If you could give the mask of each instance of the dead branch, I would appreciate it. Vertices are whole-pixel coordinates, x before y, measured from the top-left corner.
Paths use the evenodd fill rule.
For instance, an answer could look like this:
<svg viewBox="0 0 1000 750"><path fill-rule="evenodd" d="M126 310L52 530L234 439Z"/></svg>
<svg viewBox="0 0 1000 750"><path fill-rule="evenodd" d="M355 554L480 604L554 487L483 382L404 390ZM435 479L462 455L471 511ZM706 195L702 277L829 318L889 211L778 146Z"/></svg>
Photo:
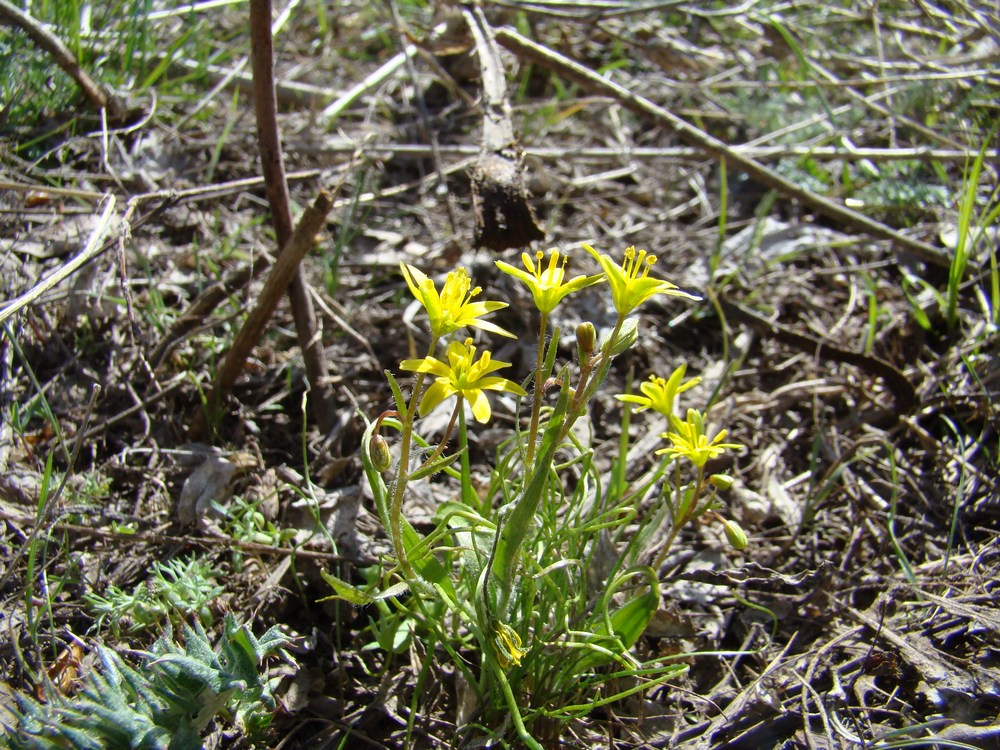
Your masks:
<svg viewBox="0 0 1000 750"><path fill-rule="evenodd" d="M77 60L67 47L51 32L43 25L5 0L0 0L0 23L21 29L44 51L53 58L57 65L73 79L84 95L97 110L104 109L112 120L120 116L120 108L115 99L104 91L82 68Z"/></svg>
<svg viewBox="0 0 1000 750"><path fill-rule="evenodd" d="M475 247L486 247L497 251L522 247L545 237L537 225L523 180L523 155L514 135L511 109L507 95L505 74L492 31L479 7L472 10L463 10L463 15L475 40L481 69L484 114L480 156L472 172L472 192L476 223L473 243Z"/></svg>
<svg viewBox="0 0 1000 750"><path fill-rule="evenodd" d="M288 248L293 232L293 228L278 125L273 62L273 39L271 29L271 0L251 0L250 12L255 108L262 171L265 179L265 189L272 213L272 220L279 247ZM312 402L320 429L325 433L336 424L332 391L329 384L328 368L323 347L322 328L316 317L301 268L297 268L289 287L290 298L299 344L302 350L307 378L313 393Z"/></svg>
<svg viewBox="0 0 1000 750"><path fill-rule="evenodd" d="M584 66L507 28L496 30L496 40L521 57L535 61L578 83L592 92L613 97L633 112L653 118L708 154L784 195L795 199L804 205L855 230L892 241L900 248L931 264L947 268L951 263L947 254L928 244L907 236L883 224L794 184L753 158L713 137L662 107L595 73Z"/></svg>
<svg viewBox="0 0 1000 750"><path fill-rule="evenodd" d="M86 245L81 252L53 273L16 298L0 307L0 325L9 317L39 298L47 291L73 274L100 254L109 246L103 241L112 224L113 215L116 204L114 196L109 193L105 196L106 204Z"/></svg>
<svg viewBox="0 0 1000 750"><path fill-rule="evenodd" d="M229 349L218 373L216 381L216 392L220 396L229 390L242 370L251 350L263 332L274 311L295 275L299 273L301 260L314 244L316 235L322 227L333 204L332 194L322 189L314 202L302 216L288 244L283 248L270 272L257 301L256 307L251 311Z"/></svg>

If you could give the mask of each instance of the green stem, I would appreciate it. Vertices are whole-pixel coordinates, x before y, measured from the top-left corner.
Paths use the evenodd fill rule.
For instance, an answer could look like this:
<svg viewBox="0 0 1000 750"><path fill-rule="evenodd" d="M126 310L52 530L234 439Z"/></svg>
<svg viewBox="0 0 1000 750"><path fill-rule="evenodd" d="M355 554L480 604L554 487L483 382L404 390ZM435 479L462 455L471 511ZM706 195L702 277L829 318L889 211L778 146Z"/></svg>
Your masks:
<svg viewBox="0 0 1000 750"><path fill-rule="evenodd" d="M672 545L674 540L681 530L694 516L699 505L697 501L705 486L704 467L698 469L696 484L692 492L691 499L684 511L676 515L672 520L671 529L652 567L653 571L658 571ZM677 478L675 482L676 490L679 496L674 507L680 509L683 498L679 495L683 490L680 481L680 468L678 464Z"/></svg>
<svg viewBox="0 0 1000 750"><path fill-rule="evenodd" d="M587 404L600 384L605 380L609 371L613 357L611 353L623 326L625 318L620 316L612 332L600 353L581 366L581 373L577 389L569 408L567 417L558 437L558 442L562 442L569 433L576 420L585 412ZM592 377L595 365L597 365L597 373Z"/></svg>
<svg viewBox="0 0 1000 750"><path fill-rule="evenodd" d="M425 373L417 373L411 397L404 416L401 434L400 457L390 510L391 537L397 559L407 579L413 579L415 575L406 555L402 535L402 503L409 476L409 466L412 441L413 425L424 383L426 377ZM439 338L433 337L428 348L428 356L433 356Z"/></svg>
<svg viewBox="0 0 1000 750"><path fill-rule="evenodd" d="M466 420L463 405L463 397L459 393L457 406L459 421L459 442L461 473L461 490L463 502L467 505L478 510L478 499L471 483L471 467L468 446L468 437Z"/></svg>
<svg viewBox="0 0 1000 750"><path fill-rule="evenodd" d="M543 384L544 351L545 347L545 335L547 327L547 312L541 312L540 317L535 375L535 380L525 466L529 472L533 464L534 456L536 448Z"/></svg>
<svg viewBox="0 0 1000 750"><path fill-rule="evenodd" d="M462 409L463 400L461 394L459 394L455 408L439 444L432 454L421 464L420 469L424 469L441 456L445 448L460 414ZM462 424L462 428L464 432L464 416L463 414Z"/></svg>
<svg viewBox="0 0 1000 750"><path fill-rule="evenodd" d="M529 734L524 724L512 690L504 672L494 657L491 654L488 658L495 673L507 703L514 724L521 741L532 750L543 750L542 746Z"/></svg>

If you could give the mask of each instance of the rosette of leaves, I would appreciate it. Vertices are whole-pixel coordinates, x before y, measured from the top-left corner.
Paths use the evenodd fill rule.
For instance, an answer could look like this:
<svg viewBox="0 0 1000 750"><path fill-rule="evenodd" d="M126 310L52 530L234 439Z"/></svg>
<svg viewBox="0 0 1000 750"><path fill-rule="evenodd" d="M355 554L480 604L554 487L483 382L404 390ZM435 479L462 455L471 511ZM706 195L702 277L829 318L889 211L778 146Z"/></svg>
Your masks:
<svg viewBox="0 0 1000 750"><path fill-rule="evenodd" d="M113 649L98 646L99 667L88 674L78 694L69 698L50 691L44 704L26 695L17 696L17 707L0 717L9 747L41 749L73 747L84 750L123 747L177 750L202 746L201 736L215 718L221 715L233 721L250 739L259 738L270 723L275 704L269 686L261 671L262 660L280 650L289 640L274 626L258 640L246 626L239 626L232 615L227 615L219 645L214 649L202 625L184 626L181 646L167 634L158 639L144 656L139 669L128 666Z"/></svg>

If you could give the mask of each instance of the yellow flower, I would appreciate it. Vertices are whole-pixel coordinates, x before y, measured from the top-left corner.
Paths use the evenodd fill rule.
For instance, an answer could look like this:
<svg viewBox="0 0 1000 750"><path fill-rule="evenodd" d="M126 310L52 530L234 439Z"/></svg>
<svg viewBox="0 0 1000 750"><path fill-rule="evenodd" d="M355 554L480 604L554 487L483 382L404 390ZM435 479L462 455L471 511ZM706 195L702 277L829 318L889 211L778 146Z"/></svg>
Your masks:
<svg viewBox="0 0 1000 750"><path fill-rule="evenodd" d="M437 338L467 326L474 327L512 338L516 336L491 322L479 319L484 315L508 307L506 303L490 301L478 302L471 300L481 292L480 286L472 288L468 272L464 267L460 267L448 274L441 292L437 291L433 281L415 267L400 263L402 273L413 295L423 306L428 314L432 336Z"/></svg>
<svg viewBox="0 0 1000 750"><path fill-rule="evenodd" d="M528 651L522 648L522 641L517 632L510 626L496 618L492 618L491 622L493 647L501 668L506 669L513 665L519 666L523 657Z"/></svg>
<svg viewBox="0 0 1000 750"><path fill-rule="evenodd" d="M400 365L401 369L434 375L436 379L422 396L418 413L423 416L447 398L457 394L470 402L473 415L478 422L486 423L491 415L491 407L484 391L488 390L505 391L523 397L528 395L519 385L505 378L490 375L498 370L507 367L509 363L492 360L489 350L484 352L479 360L475 360L476 350L469 338L463 343L452 341L447 348L447 363L433 357L405 360Z"/></svg>
<svg viewBox="0 0 1000 750"><path fill-rule="evenodd" d="M696 300L700 298L680 290L674 284L649 276L649 270L656 261L656 256L649 254L644 250L636 251L634 245L627 248L621 265L617 264L610 256L600 253L589 245L582 245L599 262L610 284L614 307L623 319L641 304L657 294L664 294Z"/></svg>
<svg viewBox="0 0 1000 750"><path fill-rule="evenodd" d="M674 370L669 379L651 375L649 381L641 383L640 388L643 395L620 394L615 397L621 401L638 405L636 411L642 411L649 408L669 418L673 415L674 403L677 395L695 386L701 382L701 377L696 377L683 382L687 364L682 364Z"/></svg>
<svg viewBox="0 0 1000 750"><path fill-rule="evenodd" d="M682 421L674 416L671 420L674 430L663 434L663 437L671 441L671 447L658 450L657 454L665 454L672 458L685 457L700 469L710 460L722 455L726 450L743 448L740 444L723 442L727 434L726 430L721 430L711 438L706 435L703 415L694 409L688 409L686 419Z"/></svg>
<svg viewBox="0 0 1000 750"><path fill-rule="evenodd" d="M550 313L566 295L583 288L603 281L603 275L585 276L577 276L568 281L564 282L567 257L553 248L547 267L543 267L544 252L538 251L535 255L536 262L525 252L521 256L526 272L503 261L496 261L496 266L502 271L520 280L530 289L537 307L542 313Z"/></svg>

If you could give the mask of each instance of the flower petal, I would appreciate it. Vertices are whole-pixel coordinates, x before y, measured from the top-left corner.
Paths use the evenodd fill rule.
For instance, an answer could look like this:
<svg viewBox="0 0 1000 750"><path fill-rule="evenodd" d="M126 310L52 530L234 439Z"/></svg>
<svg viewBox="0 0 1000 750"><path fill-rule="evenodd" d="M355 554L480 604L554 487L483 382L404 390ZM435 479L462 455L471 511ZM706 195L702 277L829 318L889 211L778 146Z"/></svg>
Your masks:
<svg viewBox="0 0 1000 750"><path fill-rule="evenodd" d="M419 412L420 416L424 416L445 400L445 399L458 392L456 388L444 378L439 378L426 390L421 400L419 407Z"/></svg>
<svg viewBox="0 0 1000 750"><path fill-rule="evenodd" d="M491 407L488 399L483 391L478 389L466 394L468 398L474 417L479 423L487 423L491 415Z"/></svg>

